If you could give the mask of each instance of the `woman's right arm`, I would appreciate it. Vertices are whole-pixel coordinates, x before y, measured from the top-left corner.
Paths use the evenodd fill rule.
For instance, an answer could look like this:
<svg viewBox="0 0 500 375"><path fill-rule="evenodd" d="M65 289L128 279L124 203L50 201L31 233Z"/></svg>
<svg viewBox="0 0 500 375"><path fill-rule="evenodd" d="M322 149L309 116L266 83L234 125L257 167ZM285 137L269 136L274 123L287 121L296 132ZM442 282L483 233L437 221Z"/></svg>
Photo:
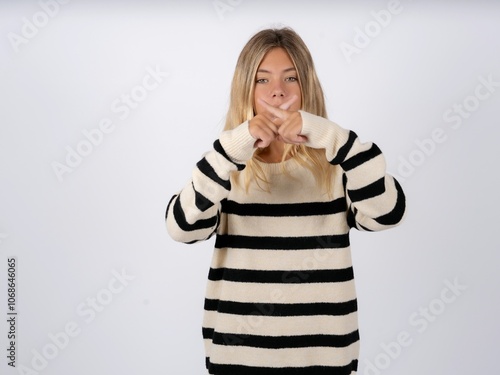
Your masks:
<svg viewBox="0 0 500 375"><path fill-rule="evenodd" d="M166 224L169 235L176 241L187 243L193 243L210 238L215 232L219 224L220 210L220 202L227 197L231 189L230 176L232 172L244 169L247 161L252 157L256 140L250 134L248 121L231 130L223 132L219 139L215 141L213 150L206 153L193 170L192 178L182 190L171 198L166 211Z"/></svg>

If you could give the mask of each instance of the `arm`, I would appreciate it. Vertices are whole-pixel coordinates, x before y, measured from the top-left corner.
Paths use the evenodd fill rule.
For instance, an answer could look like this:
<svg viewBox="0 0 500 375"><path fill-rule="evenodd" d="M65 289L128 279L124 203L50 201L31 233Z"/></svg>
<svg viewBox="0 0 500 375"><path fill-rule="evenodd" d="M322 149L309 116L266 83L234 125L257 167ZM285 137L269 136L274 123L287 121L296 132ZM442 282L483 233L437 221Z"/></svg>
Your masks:
<svg viewBox="0 0 500 375"><path fill-rule="evenodd" d="M230 179L231 172L244 169L246 161L250 159L254 151L255 139L250 135L247 121L232 130L223 132L218 140L214 142L214 148L205 154L203 158L198 162L192 173L192 178L182 190L171 198L166 211L166 221L167 231L174 240L186 243L192 243L210 238L216 231L219 223L220 209L220 202L227 197L231 188Z"/></svg>
<svg viewBox="0 0 500 375"><path fill-rule="evenodd" d="M302 129L300 134L306 137L305 145L314 148L324 148L327 160L333 165L340 165L344 172L344 183L347 199L350 209L350 225L358 229L373 231L386 229L395 226L401 222L405 212L405 196L400 185L393 177L386 173L386 166L385 159L379 148L371 142L361 143L354 132L342 128L337 124L326 119L306 112L300 111L302 119Z"/></svg>

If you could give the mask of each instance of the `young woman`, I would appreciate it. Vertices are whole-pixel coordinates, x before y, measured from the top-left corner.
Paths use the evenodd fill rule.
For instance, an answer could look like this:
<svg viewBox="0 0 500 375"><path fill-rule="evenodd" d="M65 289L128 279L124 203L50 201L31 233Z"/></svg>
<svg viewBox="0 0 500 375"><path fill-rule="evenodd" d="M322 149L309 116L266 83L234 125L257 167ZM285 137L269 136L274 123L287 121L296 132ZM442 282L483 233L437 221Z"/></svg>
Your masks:
<svg viewBox="0 0 500 375"><path fill-rule="evenodd" d="M314 375L355 374L357 370L359 346L356 297L349 241L349 228L370 231L381 230L395 226L401 221L405 210L405 195L395 179L386 173L385 160L379 148L374 143L361 143L356 134L327 119L323 93L308 49L300 37L290 29L266 29L253 36L242 50L235 69L225 130L192 172L192 180L170 200L166 214L168 233L177 241L192 243L216 236L213 258L208 277L203 328L207 368L210 374L243 375L247 374Z"/></svg>

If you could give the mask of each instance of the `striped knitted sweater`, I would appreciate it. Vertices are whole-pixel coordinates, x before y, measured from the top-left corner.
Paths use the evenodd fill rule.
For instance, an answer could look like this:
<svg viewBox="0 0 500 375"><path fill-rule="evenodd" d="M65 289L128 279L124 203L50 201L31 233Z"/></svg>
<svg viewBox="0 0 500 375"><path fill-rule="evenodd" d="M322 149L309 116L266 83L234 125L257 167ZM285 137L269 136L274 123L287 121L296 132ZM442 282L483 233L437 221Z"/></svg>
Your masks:
<svg viewBox="0 0 500 375"><path fill-rule="evenodd" d="M192 179L182 191L171 199L166 212L167 229L174 240L192 244L216 235L214 254L208 276L203 327L207 369L210 374L334 375L357 373L359 342L356 296L349 241L349 228L372 231L393 227L401 221L405 210L405 199L402 189L395 179L386 173L384 156L374 143L361 143L354 132L344 129L329 120L301 111L303 123L302 134L308 137L307 147L325 149L326 158L334 169L332 185L333 196L321 191L311 172L292 158L284 162L289 172L284 175L280 164L259 163L271 180L271 192L265 192L252 182L247 193L243 181L236 183L242 174L232 172L243 169L255 150L247 121L233 130L223 132L211 151L206 154L193 171Z"/></svg>

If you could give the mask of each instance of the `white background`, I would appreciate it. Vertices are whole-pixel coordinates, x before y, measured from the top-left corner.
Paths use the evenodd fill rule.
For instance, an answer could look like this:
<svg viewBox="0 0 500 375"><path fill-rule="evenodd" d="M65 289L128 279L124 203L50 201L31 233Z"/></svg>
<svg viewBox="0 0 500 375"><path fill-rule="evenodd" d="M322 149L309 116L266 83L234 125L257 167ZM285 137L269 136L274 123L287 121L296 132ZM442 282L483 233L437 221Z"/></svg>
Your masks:
<svg viewBox="0 0 500 375"><path fill-rule="evenodd" d="M399 177L407 195L408 212L404 225L383 233L351 233L359 302L361 342L360 374L496 374L500 331L498 209L498 144L500 120L500 1L402 1L386 26L377 28L374 14L388 8L388 1L219 1L227 7L216 9L212 0L188 1L86 2L77 0L51 7L53 15L43 17L40 2L0 2L0 341L2 374L205 374L201 331L203 299L213 241L190 246L176 243L167 236L163 216L170 197L187 183L193 166L219 135L227 108L230 82L238 54L248 39L263 27L291 25L310 47L327 99L330 119L374 142L384 151L390 172ZM17 287L16 364L23 372L7 366L7 258L17 258ZM113 128L59 181L52 164L65 164L69 148L76 150L86 139L81 130L95 129L108 118ZM127 93L147 94L127 116L112 110L113 103ZM369 44L347 58L340 46L345 42L355 47L356 28L372 32ZM150 68L169 73L150 92L138 88ZM442 118L456 103L469 108L456 124ZM62 336L68 322L78 333L54 346L49 334ZM36 33L18 44L11 41L29 31L25 23L35 23ZM495 82L491 89L479 88L482 99L473 99L481 78ZM124 273L134 280L114 284L115 273ZM99 298L104 304L91 309L88 298ZM441 131L440 143L423 142ZM447 282L467 288L447 292ZM390 344L406 334L405 346ZM427 155L419 149L418 142L427 144ZM37 353L52 357L44 364ZM422 308L430 309L426 319Z"/></svg>

